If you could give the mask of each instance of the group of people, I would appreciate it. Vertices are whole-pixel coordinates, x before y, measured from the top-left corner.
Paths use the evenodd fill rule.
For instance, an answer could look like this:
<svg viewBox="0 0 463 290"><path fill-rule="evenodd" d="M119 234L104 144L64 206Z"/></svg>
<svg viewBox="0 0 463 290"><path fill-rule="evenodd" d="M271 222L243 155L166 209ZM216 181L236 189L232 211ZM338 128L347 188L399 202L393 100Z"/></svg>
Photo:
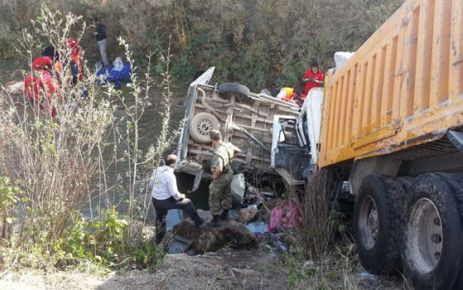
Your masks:
<svg viewBox="0 0 463 290"><path fill-rule="evenodd" d="M164 165L156 169L153 173L150 184L152 188L152 200L156 213L156 235L155 242L160 244L166 232L166 219L168 210L173 209L182 209L187 213L194 223L196 227L200 227L204 222L198 213L192 201L183 194L178 191L176 177L174 173L176 165L177 157L171 153L164 161ZM230 143L223 142L221 133L217 130L211 130L209 134L214 151L211 163L212 181L209 187L209 206L213 219L206 226L215 227L219 226L221 221L225 221L229 219L229 211L232 206L232 197L231 193L228 189L233 177L233 172L230 166L235 154L239 153L240 149Z"/></svg>
<svg viewBox="0 0 463 290"><path fill-rule="evenodd" d="M60 98L59 90L64 83L69 83L74 85L83 80L84 74L82 55L82 48L79 44L77 38L69 37L66 42L66 48L68 51L60 52L65 54L67 59L62 55L51 45L47 47L42 51L41 55L33 60L31 66L31 72L25 76L24 83L24 90L28 99L39 106L42 109L49 111L51 116L55 117L57 113L52 100ZM94 35L97 41L102 62L105 66L109 65L106 54L106 27L96 16L93 20L96 28ZM67 65L70 73L71 74L64 73ZM82 94L86 96L86 90Z"/></svg>
<svg viewBox="0 0 463 290"><path fill-rule="evenodd" d="M279 92L276 96L276 98L282 100L295 103L301 106L308 95L310 90L316 87L323 87L324 81L324 75L317 62L313 61L311 64L311 68L305 72L302 78L302 82L304 83L304 89L302 93L297 88L289 87L285 87L281 88Z"/></svg>

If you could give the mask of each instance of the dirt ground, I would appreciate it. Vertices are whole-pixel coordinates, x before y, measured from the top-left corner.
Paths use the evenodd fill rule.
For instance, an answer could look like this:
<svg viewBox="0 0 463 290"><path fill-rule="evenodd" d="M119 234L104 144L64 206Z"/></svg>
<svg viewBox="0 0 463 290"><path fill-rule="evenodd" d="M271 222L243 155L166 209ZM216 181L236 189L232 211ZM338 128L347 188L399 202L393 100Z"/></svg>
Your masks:
<svg viewBox="0 0 463 290"><path fill-rule="evenodd" d="M277 259L259 251L239 251L223 250L216 253L207 253L203 255L191 256L183 254L165 256L161 269L155 273L135 270L122 274L112 273L104 277L99 277L81 273L71 272L61 272L46 274L28 271L23 273L9 273L0 280L0 289L6 290L67 289L92 289L105 290L128 289L164 289L168 290L211 289L286 289L286 272Z"/></svg>

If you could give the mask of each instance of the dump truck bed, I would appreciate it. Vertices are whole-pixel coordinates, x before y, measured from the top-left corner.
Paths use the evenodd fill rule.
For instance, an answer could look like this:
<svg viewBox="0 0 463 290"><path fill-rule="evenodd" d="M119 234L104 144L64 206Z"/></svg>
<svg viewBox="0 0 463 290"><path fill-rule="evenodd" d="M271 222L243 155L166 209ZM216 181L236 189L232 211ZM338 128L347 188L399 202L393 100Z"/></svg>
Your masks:
<svg viewBox="0 0 463 290"><path fill-rule="evenodd" d="M250 92L247 96L230 94L225 96L218 91L216 86L208 84L214 69L212 68L191 84L186 99L186 106L183 130L179 142L179 154L180 160L184 160L194 164L203 165L212 158L212 148L209 140L203 136L209 129L219 129L222 133L224 141L233 143L243 151L235 157L235 162L248 169L270 171L270 151L272 140L272 130L274 115L284 115L297 116L300 110L297 105L282 101L264 94L258 94ZM182 171L188 172L189 165Z"/></svg>
<svg viewBox="0 0 463 290"><path fill-rule="evenodd" d="M455 0L436 1L432 0L408 0L386 23L373 34L370 38L339 71L327 73L325 88L325 103L323 117L319 167L324 167L345 161L386 154L441 139L450 128L459 130L463 122L463 1ZM439 151L445 149L446 145L444 141L426 149L421 146L421 150Z"/></svg>

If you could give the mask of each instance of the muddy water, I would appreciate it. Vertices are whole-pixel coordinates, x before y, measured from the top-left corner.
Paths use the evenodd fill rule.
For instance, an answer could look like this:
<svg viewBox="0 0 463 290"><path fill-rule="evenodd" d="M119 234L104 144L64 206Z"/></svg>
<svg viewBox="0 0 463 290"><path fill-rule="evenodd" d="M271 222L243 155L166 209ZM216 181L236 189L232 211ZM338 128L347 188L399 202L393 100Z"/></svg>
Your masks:
<svg viewBox="0 0 463 290"><path fill-rule="evenodd" d="M151 145L156 143L161 130L161 124L160 105L156 101L162 92L156 92L152 94L152 105L148 107L139 123L140 149L143 154L148 150ZM202 182L198 190L194 192L188 192L193 188L194 176L183 173L177 173L177 180L179 191L186 194L193 202L198 209L208 210L208 183ZM127 188L130 181L125 177L121 186L109 193L109 203L118 205L117 208L122 212L126 212L127 205L122 201L128 197ZM179 91L173 101L172 108L171 128L177 128L180 120L182 119L184 114L183 97L178 97L184 94ZM106 203L99 195L91 201L92 207L87 200L82 208L85 215L90 216L90 206L94 215L98 214L96 209L100 206L104 208ZM113 168L109 169L109 183L114 185L117 175L124 176L129 168L125 161L120 161L117 166L117 171ZM139 168L144 171L143 176L149 177L153 169L151 168ZM113 152L112 148L104 153L107 160L111 160ZM120 132L125 132L125 123L119 122L118 126ZM145 192L145 184L139 184L143 187L137 190L137 194L141 194ZM149 215L149 219L154 219L154 209L152 209ZM119 156L122 156L124 149L119 146L118 151ZM120 118L125 114L121 111L115 113ZM176 142L171 149L172 153L176 153Z"/></svg>

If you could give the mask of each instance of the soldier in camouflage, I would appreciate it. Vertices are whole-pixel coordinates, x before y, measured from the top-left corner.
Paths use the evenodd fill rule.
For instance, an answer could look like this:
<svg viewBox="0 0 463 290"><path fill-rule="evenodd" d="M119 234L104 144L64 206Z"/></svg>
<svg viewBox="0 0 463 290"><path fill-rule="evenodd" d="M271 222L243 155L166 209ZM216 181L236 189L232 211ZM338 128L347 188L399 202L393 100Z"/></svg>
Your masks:
<svg viewBox="0 0 463 290"><path fill-rule="evenodd" d="M239 148L230 143L222 142L222 137L220 131L216 130L211 130L209 133L214 151L211 165L212 177L212 181L209 187L209 203L210 211L213 216L213 220L209 225L214 227L218 226L220 220L228 220L228 212L232 205L232 196L229 187L233 176L233 172L230 167L230 164L235 154L241 151Z"/></svg>

